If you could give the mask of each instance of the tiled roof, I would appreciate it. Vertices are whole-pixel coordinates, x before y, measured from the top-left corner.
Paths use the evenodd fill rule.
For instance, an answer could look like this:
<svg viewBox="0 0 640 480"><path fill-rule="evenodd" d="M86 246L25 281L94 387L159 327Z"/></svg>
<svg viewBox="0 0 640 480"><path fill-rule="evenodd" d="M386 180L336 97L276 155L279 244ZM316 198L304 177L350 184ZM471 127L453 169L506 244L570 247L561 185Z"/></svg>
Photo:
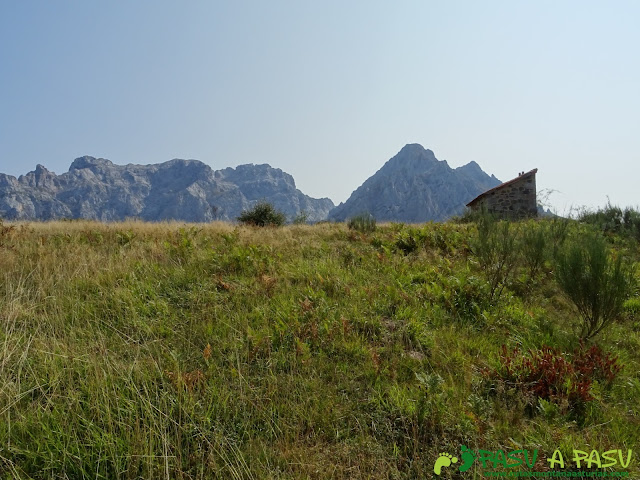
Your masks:
<svg viewBox="0 0 640 480"><path fill-rule="evenodd" d="M530 176L534 176L537 173L538 169L536 168L528 172L524 173L513 179L503 183L491 189L486 191L479 195L468 203L467 203L466 207L471 207L481 199L491 193L513 184Z"/></svg>

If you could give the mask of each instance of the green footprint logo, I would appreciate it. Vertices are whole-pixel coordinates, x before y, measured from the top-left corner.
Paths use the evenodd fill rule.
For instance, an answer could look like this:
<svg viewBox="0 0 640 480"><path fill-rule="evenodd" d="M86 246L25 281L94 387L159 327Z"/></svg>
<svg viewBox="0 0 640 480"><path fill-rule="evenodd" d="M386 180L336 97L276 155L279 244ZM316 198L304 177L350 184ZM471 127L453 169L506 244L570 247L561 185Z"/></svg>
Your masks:
<svg viewBox="0 0 640 480"><path fill-rule="evenodd" d="M470 469L473 464L475 459L474 455L470 449L464 445L461 445L461 449L462 451L461 456L463 463L459 467L459 472L465 472Z"/></svg>
<svg viewBox="0 0 640 480"><path fill-rule="evenodd" d="M441 474L441 468L450 466L453 463L457 463L458 459L447 453L440 453L440 454L434 465L434 472L437 476Z"/></svg>

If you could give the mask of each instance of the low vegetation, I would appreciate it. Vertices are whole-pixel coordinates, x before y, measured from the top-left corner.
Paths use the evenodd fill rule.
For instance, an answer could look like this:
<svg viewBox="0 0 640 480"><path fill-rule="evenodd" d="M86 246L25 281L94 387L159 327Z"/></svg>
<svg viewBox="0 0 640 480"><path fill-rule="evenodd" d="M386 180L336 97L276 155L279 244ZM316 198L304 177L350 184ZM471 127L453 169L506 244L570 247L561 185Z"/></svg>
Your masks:
<svg viewBox="0 0 640 480"><path fill-rule="evenodd" d="M585 209L578 213L578 220L584 223L592 225L603 232L613 234L617 234L620 236L634 238L640 242L640 211L631 207L621 208L608 203L605 207L594 210Z"/></svg>
<svg viewBox="0 0 640 480"><path fill-rule="evenodd" d="M630 265L619 254L615 258L608 250L604 239L599 234L587 233L575 241L557 256L555 268L555 276L559 285L568 298L574 303L582 319L580 338L586 340L590 339L622 316L624 302L632 295L634 285L633 273Z"/></svg>
<svg viewBox="0 0 640 480"><path fill-rule="evenodd" d="M351 218L347 220L347 225L350 230L354 230L358 232L365 233L370 233L375 231L377 227L377 223L375 217L368 213L362 213Z"/></svg>
<svg viewBox="0 0 640 480"><path fill-rule="evenodd" d="M602 230L596 225L553 218L539 221L472 223L389 224L351 228L345 224L291 225L275 229L217 223L207 225L71 222L0 225L0 478L377 479L432 478L434 463L442 452L459 453L462 444L474 451L536 449L548 457L557 449L569 458L573 449L635 449L640 443L640 301L637 290L639 245L634 237ZM591 268L589 285L615 297L615 315L600 317L596 334L584 335L585 316L562 280L563 262L572 261L573 250L585 253L586 238L594 238L605 269ZM625 288L608 290L619 264L625 275ZM636 450L629 476L640 474ZM453 466L442 471L443 479L459 475Z"/></svg>
<svg viewBox="0 0 640 480"><path fill-rule="evenodd" d="M285 224L286 220L286 215L282 212L278 211L272 204L264 201L262 201L257 203L249 209L243 211L237 219L241 224L263 227L268 226L281 226ZM295 223L302 223L306 221L306 216L302 217L297 217L296 220L299 218L304 218L302 220Z"/></svg>

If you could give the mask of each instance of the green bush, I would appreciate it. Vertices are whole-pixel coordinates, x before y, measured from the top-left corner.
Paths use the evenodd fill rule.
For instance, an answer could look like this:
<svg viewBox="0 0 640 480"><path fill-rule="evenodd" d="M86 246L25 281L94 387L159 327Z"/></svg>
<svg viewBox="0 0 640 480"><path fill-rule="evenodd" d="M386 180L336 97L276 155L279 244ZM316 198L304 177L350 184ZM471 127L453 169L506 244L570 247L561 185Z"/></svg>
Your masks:
<svg viewBox="0 0 640 480"><path fill-rule="evenodd" d="M557 259L557 254L564 244L569 232L570 220L559 216L553 216L548 225L549 241L551 245L551 252L553 259Z"/></svg>
<svg viewBox="0 0 640 480"><path fill-rule="evenodd" d="M640 241L640 212L631 207L626 207L624 210L608 203L606 207L594 211L586 210L582 211L578 216L578 220L594 226L603 232L608 233L614 233L633 238Z"/></svg>
<svg viewBox="0 0 640 480"><path fill-rule="evenodd" d="M564 294L574 303L582 320L580 338L584 340L591 339L615 320L620 318L625 300L630 296L633 290L632 266L624 262L621 256L613 256L608 250L604 240L600 235L587 234L569 245L559 253L556 262L555 277Z"/></svg>
<svg viewBox="0 0 640 480"><path fill-rule="evenodd" d="M524 225L524 229L522 233L522 255L523 261L527 268L530 278L534 278L544 265L546 255L547 233L545 226L542 222L531 221Z"/></svg>
<svg viewBox="0 0 640 480"><path fill-rule="evenodd" d="M477 234L472 240L471 248L487 278L490 285L490 291L489 296L490 300L500 296L506 284L511 278L518 263L518 252L515 232L510 227L510 221L498 221L490 214L484 212L478 217Z"/></svg>
<svg viewBox="0 0 640 480"><path fill-rule="evenodd" d="M349 219L347 223L349 230L355 230L362 233L370 233L376 231L377 226L376 224L376 220L371 214L367 213L361 213Z"/></svg>
<svg viewBox="0 0 640 480"><path fill-rule="evenodd" d="M280 226L284 225L286 218L285 214L275 209L275 208L272 204L263 201L255 204L252 208L243 211L237 219L240 223L250 225L258 226L262 227L267 226Z"/></svg>

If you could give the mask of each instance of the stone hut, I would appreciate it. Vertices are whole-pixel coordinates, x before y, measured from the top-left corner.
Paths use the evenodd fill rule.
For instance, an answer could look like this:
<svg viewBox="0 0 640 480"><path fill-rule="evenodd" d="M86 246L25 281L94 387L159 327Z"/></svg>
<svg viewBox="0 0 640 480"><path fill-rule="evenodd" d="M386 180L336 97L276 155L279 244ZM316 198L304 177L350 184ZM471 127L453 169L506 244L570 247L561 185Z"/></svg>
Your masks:
<svg viewBox="0 0 640 480"><path fill-rule="evenodd" d="M520 173L518 177L497 186L481 194L467 204L467 207L473 210L479 210L484 205L489 213L493 213L503 218L518 218L533 217L537 216L536 185L536 178L537 168L525 173Z"/></svg>

